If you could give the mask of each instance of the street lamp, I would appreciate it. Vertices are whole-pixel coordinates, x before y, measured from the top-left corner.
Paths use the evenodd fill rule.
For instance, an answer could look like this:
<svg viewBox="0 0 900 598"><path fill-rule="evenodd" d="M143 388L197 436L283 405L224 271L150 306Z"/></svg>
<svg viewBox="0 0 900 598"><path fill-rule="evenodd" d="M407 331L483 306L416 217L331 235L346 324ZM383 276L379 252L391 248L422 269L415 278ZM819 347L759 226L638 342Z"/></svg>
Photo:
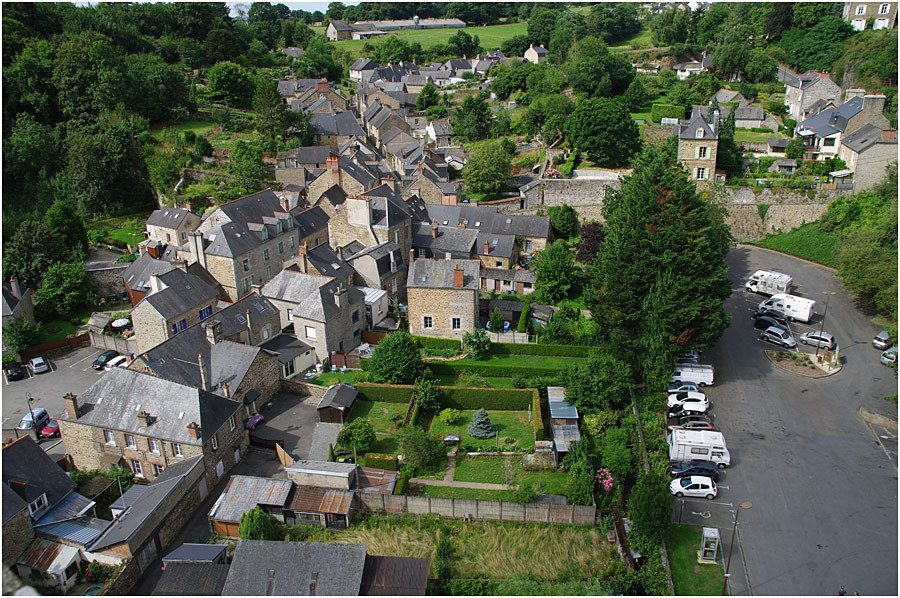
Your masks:
<svg viewBox="0 0 900 598"><path fill-rule="evenodd" d="M826 303L821 324L819 337L821 338L824 330L825 318L827 316L827 312L830 296L837 294L834 292L823 292L826 296ZM816 346L816 351L815 356L818 357L819 351L819 344L817 341Z"/></svg>
<svg viewBox="0 0 900 598"><path fill-rule="evenodd" d="M31 416L32 428L34 432L36 440L40 440L33 411L32 406L34 399L29 391L26 395L27 399L27 404L29 412Z"/></svg>
<svg viewBox="0 0 900 598"><path fill-rule="evenodd" d="M746 501L739 504L738 509L735 514L732 537L727 560L725 571L722 591L722 595L726 595L727 583L729 577L730 565L735 541L736 531L740 510L748 510L752 508L752 502Z"/></svg>

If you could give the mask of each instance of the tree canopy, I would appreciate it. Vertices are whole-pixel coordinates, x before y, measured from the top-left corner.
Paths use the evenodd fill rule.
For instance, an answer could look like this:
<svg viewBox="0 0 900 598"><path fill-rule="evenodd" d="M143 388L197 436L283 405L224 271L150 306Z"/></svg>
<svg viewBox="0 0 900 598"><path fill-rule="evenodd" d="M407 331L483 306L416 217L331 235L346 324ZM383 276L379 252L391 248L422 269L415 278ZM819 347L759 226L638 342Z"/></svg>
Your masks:
<svg viewBox="0 0 900 598"><path fill-rule="evenodd" d="M629 163L630 159L640 150L641 142L638 127L631 117L627 107L617 100L605 98L594 98L581 102L570 116L567 123L566 138L573 147L586 154L590 160L599 166L621 166Z"/></svg>

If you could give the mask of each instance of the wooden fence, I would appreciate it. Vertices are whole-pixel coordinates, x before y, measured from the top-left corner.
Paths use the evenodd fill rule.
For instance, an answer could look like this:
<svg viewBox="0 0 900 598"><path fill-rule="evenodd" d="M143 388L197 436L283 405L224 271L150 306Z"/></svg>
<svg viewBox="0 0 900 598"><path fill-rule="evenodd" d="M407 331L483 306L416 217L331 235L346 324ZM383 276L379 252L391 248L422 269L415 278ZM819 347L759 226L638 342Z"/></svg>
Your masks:
<svg viewBox="0 0 900 598"><path fill-rule="evenodd" d="M388 333L369 330L364 330L362 334L362 338L363 342L368 343L374 345L378 344Z"/></svg>
<svg viewBox="0 0 900 598"><path fill-rule="evenodd" d="M48 357L65 353L74 349L90 345L90 335L86 333L84 334L57 340L32 346L22 350L19 354L22 359L27 361L32 358L40 355Z"/></svg>
<svg viewBox="0 0 900 598"><path fill-rule="evenodd" d="M329 358L330 364L340 368L345 367L349 369L360 369L360 355L347 354L339 352L333 352Z"/></svg>

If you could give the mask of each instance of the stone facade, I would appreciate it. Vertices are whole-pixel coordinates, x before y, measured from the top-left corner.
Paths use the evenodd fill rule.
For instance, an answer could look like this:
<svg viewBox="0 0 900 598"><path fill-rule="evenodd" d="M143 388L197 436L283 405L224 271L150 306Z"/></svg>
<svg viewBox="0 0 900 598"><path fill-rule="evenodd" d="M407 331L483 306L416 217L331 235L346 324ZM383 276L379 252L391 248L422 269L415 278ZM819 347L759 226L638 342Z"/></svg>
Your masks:
<svg viewBox="0 0 900 598"><path fill-rule="evenodd" d="M853 171L853 191L860 191L871 187L882 181L886 175L886 167L890 164L898 161L896 140L892 143L877 143L858 153L841 144L839 152L839 157L844 160L849 170Z"/></svg>
<svg viewBox="0 0 900 598"><path fill-rule="evenodd" d="M479 319L479 291L470 289L438 288L408 288L408 314L410 333L416 335L449 338L459 338L478 327ZM424 317L431 317L432 328L426 330L424 323ZM454 318L460 318L460 327L454 331L452 324Z"/></svg>
<svg viewBox="0 0 900 598"><path fill-rule="evenodd" d="M2 561L5 566L12 567L28 547L30 542L35 536L30 516L26 507L11 517L2 527L2 536L3 540L2 553Z"/></svg>
<svg viewBox="0 0 900 598"><path fill-rule="evenodd" d="M342 294L340 309L337 316L330 317L324 322L302 317L296 313L297 304L271 297L268 298L278 309L281 316L282 327L293 325L295 335L304 342L314 348L318 362L325 362L332 352L347 352L360 345L365 322L365 306L362 293L354 288L350 288ZM292 316L288 316L288 309L292 310ZM325 300L337 300L330 297Z"/></svg>
<svg viewBox="0 0 900 598"><path fill-rule="evenodd" d="M858 31L870 28L869 23L872 29L878 29L897 28L897 2L845 2L842 14L843 19L851 24L854 29Z"/></svg>
<svg viewBox="0 0 900 598"><path fill-rule="evenodd" d="M678 160L689 173L689 178L697 184L698 189L707 188L715 179L715 171L717 151L717 139L679 139L678 146Z"/></svg>
<svg viewBox="0 0 900 598"><path fill-rule="evenodd" d="M841 88L827 76L821 76L815 81L808 84L803 89L790 85L786 85L784 102L788 107L788 114L789 118L799 121L809 116L808 112L810 107L819 100L826 101L830 100L836 102L840 100Z"/></svg>
<svg viewBox="0 0 900 598"><path fill-rule="evenodd" d="M334 186L340 186L347 195L361 195L365 190L364 185L348 174L343 172L336 160L329 160L326 171L308 185L307 190L307 200L311 206L320 205L324 210L329 206L334 207L331 203L325 200L320 201L321 196Z"/></svg>
<svg viewBox="0 0 900 598"><path fill-rule="evenodd" d="M199 311L211 305L215 309L215 301L205 300L201 303L196 305L172 318L165 318L147 301L142 301L131 311L131 316L139 353L145 352L174 336L172 329L173 324L179 326L181 321L185 322L185 328L201 322Z"/></svg>
<svg viewBox="0 0 900 598"><path fill-rule="evenodd" d="M187 242L188 238L188 233L196 230L200 224L200 217L191 212L187 212L177 228L173 228L147 224L146 226L148 238L169 245L181 245Z"/></svg>
<svg viewBox="0 0 900 598"><path fill-rule="evenodd" d="M379 274L376 262L369 256L364 255L349 261L355 270L354 281L358 286L381 289L387 292L393 303L399 300L405 300L406 290L407 268L405 263L395 271L382 279Z"/></svg>
<svg viewBox="0 0 900 598"><path fill-rule="evenodd" d="M273 396L280 391L281 366L277 356L270 354L263 350L257 356L246 373L239 387L232 390L231 399L242 402L247 391L254 389L260 392L260 397L254 404L249 406L251 411L255 412L263 405L270 401Z"/></svg>
<svg viewBox="0 0 900 598"><path fill-rule="evenodd" d="M86 264L85 268L91 282L97 289L100 297L107 298L120 296L125 290L124 280L122 274L129 264L117 264L113 262L102 262L104 263Z"/></svg>

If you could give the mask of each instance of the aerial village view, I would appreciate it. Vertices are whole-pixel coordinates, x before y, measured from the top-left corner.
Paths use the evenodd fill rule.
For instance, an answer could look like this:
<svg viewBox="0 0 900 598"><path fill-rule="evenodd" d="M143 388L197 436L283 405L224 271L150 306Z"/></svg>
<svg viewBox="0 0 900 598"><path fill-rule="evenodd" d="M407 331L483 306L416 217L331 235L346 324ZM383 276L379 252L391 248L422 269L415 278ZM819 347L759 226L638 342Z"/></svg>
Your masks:
<svg viewBox="0 0 900 598"><path fill-rule="evenodd" d="M22 596L306 596L321 595L898 596L897 164L898 6L896 2L720 2L3 2L2 7L2 594Z"/></svg>

